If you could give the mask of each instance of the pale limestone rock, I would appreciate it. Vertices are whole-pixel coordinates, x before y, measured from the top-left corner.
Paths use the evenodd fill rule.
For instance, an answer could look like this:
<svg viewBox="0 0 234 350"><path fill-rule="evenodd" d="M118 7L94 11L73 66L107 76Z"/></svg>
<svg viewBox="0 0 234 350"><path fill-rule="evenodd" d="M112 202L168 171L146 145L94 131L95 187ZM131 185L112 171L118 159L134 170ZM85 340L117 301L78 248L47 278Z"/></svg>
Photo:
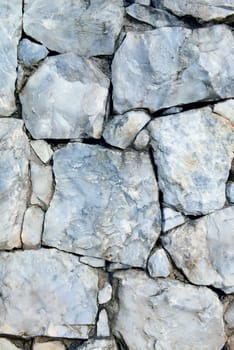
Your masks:
<svg viewBox="0 0 234 350"><path fill-rule="evenodd" d="M51 342L47 342L39 343L40 342L34 343L33 348L32 350L66 350L66 349L63 343L59 341L49 341Z"/></svg>
<svg viewBox="0 0 234 350"><path fill-rule="evenodd" d="M110 301L112 296L112 286L107 282L105 282L104 286L99 290L98 297L98 303L100 304L104 304Z"/></svg>
<svg viewBox="0 0 234 350"><path fill-rule="evenodd" d="M40 165L34 162L30 162L31 180L32 185L31 204L41 206L45 210L48 206L50 202L53 192L53 181L52 170L51 166L47 165L48 166Z"/></svg>
<svg viewBox="0 0 234 350"><path fill-rule="evenodd" d="M109 337L110 335L110 331L108 317L107 311L104 309L102 309L99 314L97 324L97 337Z"/></svg>
<svg viewBox="0 0 234 350"><path fill-rule="evenodd" d="M165 249L159 248L161 249L156 249L150 257L148 261L148 267L149 275L154 278L159 277L167 277L169 276L172 269L171 263L170 262L164 250Z"/></svg>
<svg viewBox="0 0 234 350"><path fill-rule="evenodd" d="M148 130L144 129L139 132L134 141L133 145L136 150L143 150L147 148L149 144L150 140L150 136Z"/></svg>
<svg viewBox="0 0 234 350"><path fill-rule="evenodd" d="M213 285L214 287L222 289L226 293L234 293L234 267L233 263L234 257L234 207L229 207L198 219L187 223L177 228L170 231L166 236L162 236L162 243L171 256L178 268L182 269L184 273L192 283L200 285Z"/></svg>
<svg viewBox="0 0 234 350"><path fill-rule="evenodd" d="M22 10L22 0L1 0L0 8L0 21L1 25L0 28L0 69L0 116L9 116L16 110L15 99L15 83L17 76L16 67L17 69L17 47L21 34Z"/></svg>
<svg viewBox="0 0 234 350"><path fill-rule="evenodd" d="M232 124L234 124L234 99L230 99L232 100L229 100L215 104L213 110L216 113L225 118L229 119Z"/></svg>
<svg viewBox="0 0 234 350"><path fill-rule="evenodd" d="M122 115L118 115L113 117L106 125L104 129L103 136L106 142L113 146L123 149L127 148L133 141L138 133L150 120L150 116L146 112L142 111L131 111Z"/></svg>
<svg viewBox="0 0 234 350"><path fill-rule="evenodd" d="M72 53L48 57L39 68L29 79L26 85L20 94L20 98L22 105L23 118L27 128L35 139L74 139L86 137L100 138L102 133L103 123L106 111L109 84L109 80L95 65L90 59L80 57Z"/></svg>
<svg viewBox="0 0 234 350"><path fill-rule="evenodd" d="M165 232L175 227L182 225L185 221L185 217L179 212L167 207L164 207L162 211L162 231Z"/></svg>
<svg viewBox="0 0 234 350"><path fill-rule="evenodd" d="M98 274L96 270L80 263L78 257L53 249L42 249L36 250L16 251L12 253L0 252L0 264L3 268L0 269L0 287L1 291L0 306L1 313L0 326L0 332L17 336L28 336L32 337L38 335L44 336L72 338L88 338L90 330L94 327L97 310Z"/></svg>
<svg viewBox="0 0 234 350"><path fill-rule="evenodd" d="M147 6L150 6L150 0L135 0L135 3Z"/></svg>
<svg viewBox="0 0 234 350"><path fill-rule="evenodd" d="M17 347L9 340L4 338L0 338L0 349L3 350L22 350L22 348Z"/></svg>
<svg viewBox="0 0 234 350"><path fill-rule="evenodd" d="M80 55L85 56L110 55L114 53L116 39L117 39L123 24L123 4L122 0L76 0L49 0L25 0L24 5L24 30L27 34L43 44L51 50L63 53L72 51Z"/></svg>
<svg viewBox="0 0 234 350"><path fill-rule="evenodd" d="M51 147L46 141L42 140L32 140L30 144L36 154L42 162L46 164L47 163L49 162L53 154L53 151Z"/></svg>
<svg viewBox="0 0 234 350"><path fill-rule="evenodd" d="M141 267L145 266L148 255L160 233L160 214L157 185L149 155L132 151L124 152L109 150L99 146L76 143L72 143L54 153L53 166L56 185L54 197L46 214L43 241L46 245L83 255L97 257L111 261Z"/></svg>
<svg viewBox="0 0 234 350"><path fill-rule="evenodd" d="M230 203L234 203L234 182L228 182L227 185L226 190L226 194L227 198Z"/></svg>
<svg viewBox="0 0 234 350"><path fill-rule="evenodd" d="M8 250L21 247L21 241L20 239L21 229L24 213L26 209L27 199L29 192L29 180L28 161L30 153L28 140L23 130L23 123L21 120L12 118L5 118L0 120L0 205L1 220L0 231L0 250Z"/></svg>
<svg viewBox="0 0 234 350"><path fill-rule="evenodd" d="M42 232L44 217L44 213L40 207L35 206L31 206L25 212L23 225L21 237L24 249L35 249L40 247L41 241Z"/></svg>
<svg viewBox="0 0 234 350"><path fill-rule="evenodd" d="M165 27L141 33L137 32L129 32L117 51L112 64L113 102L115 112L120 115L129 110L143 108L154 112L164 108L200 101L208 101L234 97L234 86L233 82L234 68L233 62L234 58L234 38L230 28L224 25L217 25L192 30L181 27Z"/></svg>
<svg viewBox="0 0 234 350"><path fill-rule="evenodd" d="M226 199L225 192L225 187L228 176L233 155L234 137L234 130L230 122L213 113L209 107L188 111L174 115L154 119L149 125L149 130L151 134L151 141L154 151L154 157L158 172L159 186L163 194L163 199L164 203L186 214L193 215L205 214L223 207Z"/></svg>
<svg viewBox="0 0 234 350"><path fill-rule="evenodd" d="M98 258L91 257L87 256L83 256L81 257L80 258L80 262L81 262L88 265L93 266L91 267L101 268L105 267L105 260Z"/></svg>
<svg viewBox="0 0 234 350"><path fill-rule="evenodd" d="M232 301L229 305L227 311L225 312L224 319L227 325L228 329L233 330L234 328L234 301Z"/></svg>
<svg viewBox="0 0 234 350"><path fill-rule="evenodd" d="M80 346L78 346L76 350L118 350L116 343L114 339L108 338L110 339L96 339L90 340L87 342L86 342Z"/></svg>
<svg viewBox="0 0 234 350"><path fill-rule="evenodd" d="M119 310L113 322L113 331L115 335L126 343L126 348L135 350L150 349L166 349L175 350L179 349L188 350L220 350L225 342L224 326L222 317L223 313L223 308L221 303L215 293L205 287L197 287L177 281L168 279L151 279L143 272L134 270L126 272L118 272L114 276L119 279L118 294L119 306Z"/></svg>
<svg viewBox="0 0 234 350"><path fill-rule="evenodd" d="M18 49L18 58L20 62L27 66L35 65L36 64L47 56L49 52L44 46L33 42L27 39L23 39L20 43Z"/></svg>

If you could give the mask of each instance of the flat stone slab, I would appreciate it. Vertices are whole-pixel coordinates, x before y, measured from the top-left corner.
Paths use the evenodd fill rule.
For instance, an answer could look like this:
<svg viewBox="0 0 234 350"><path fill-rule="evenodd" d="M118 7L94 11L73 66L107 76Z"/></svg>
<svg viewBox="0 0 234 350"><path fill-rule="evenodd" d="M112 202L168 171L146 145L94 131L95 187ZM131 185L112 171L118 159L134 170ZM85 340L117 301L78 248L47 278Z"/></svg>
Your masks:
<svg viewBox="0 0 234 350"><path fill-rule="evenodd" d="M39 249L41 250L16 251L12 253L0 252L0 289L1 294L0 301L1 318L0 319L0 333L5 334L19 336L43 336L77 338L88 338L90 328L94 326L97 310L98 274L96 270L80 263L78 257L53 249Z"/></svg>
<svg viewBox="0 0 234 350"><path fill-rule="evenodd" d="M105 259L111 261L140 267L145 266L148 255L160 233L160 211L158 201L158 191L153 169L148 154L140 153L133 151L125 152L108 150L99 146L76 143L72 143L54 153L54 170L56 186L54 196L46 214L43 238L43 244L76 253Z"/></svg>

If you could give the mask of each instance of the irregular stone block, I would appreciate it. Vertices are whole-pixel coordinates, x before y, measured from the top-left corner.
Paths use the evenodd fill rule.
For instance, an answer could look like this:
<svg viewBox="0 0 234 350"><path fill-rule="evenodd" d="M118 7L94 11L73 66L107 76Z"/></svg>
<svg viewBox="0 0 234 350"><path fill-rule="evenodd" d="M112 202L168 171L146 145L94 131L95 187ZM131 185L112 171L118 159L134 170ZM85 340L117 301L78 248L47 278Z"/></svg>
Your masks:
<svg viewBox="0 0 234 350"><path fill-rule="evenodd" d="M0 303L1 314L0 325L0 332L4 334L9 334L17 336L34 336L38 335L55 337L80 338L88 338L90 327L94 327L97 311L98 273L93 269L80 263L78 257L71 254L64 253L54 249L42 249L38 250L16 251L12 253L0 252L0 266L5 267L0 269L0 288L1 292Z"/></svg>
<svg viewBox="0 0 234 350"><path fill-rule="evenodd" d="M230 203L234 203L234 182L229 182L227 183L226 192L227 198Z"/></svg>
<svg viewBox="0 0 234 350"><path fill-rule="evenodd" d="M80 258L80 262L84 263L85 264L89 265L93 267L100 268L98 267L102 268L105 267L105 260L98 258L91 257L87 256L83 256L81 257Z"/></svg>
<svg viewBox="0 0 234 350"><path fill-rule="evenodd" d="M228 306L226 313L225 311L224 319L227 325L228 329L232 330L233 328L234 330L234 301L232 301Z"/></svg>
<svg viewBox="0 0 234 350"><path fill-rule="evenodd" d="M164 207L162 211L162 231L165 232L177 226L182 225L185 221L185 217L179 212L167 207Z"/></svg>
<svg viewBox="0 0 234 350"><path fill-rule="evenodd" d="M108 317L107 311L104 309L102 309L99 314L97 324L97 337L109 337L110 335L110 331Z"/></svg>
<svg viewBox="0 0 234 350"><path fill-rule="evenodd" d="M133 145L136 150L142 150L146 149L149 144L150 140L150 136L148 130L144 129L139 132L134 141Z"/></svg>
<svg viewBox="0 0 234 350"><path fill-rule="evenodd" d="M103 287L99 290L98 297L98 303L100 304L104 304L110 301L112 296L112 286L107 282L105 282Z"/></svg>
<svg viewBox="0 0 234 350"><path fill-rule="evenodd" d="M80 346L73 350L118 350L116 343L114 339L93 339L95 340L90 340L87 342L86 342Z"/></svg>
<svg viewBox="0 0 234 350"><path fill-rule="evenodd" d="M182 269L184 273L192 283L200 285L213 285L214 287L222 289L226 293L234 293L234 267L233 263L234 257L234 207L229 207L206 216L200 219L190 222L170 231L166 236L162 236L162 241L165 248L168 251L178 268Z"/></svg>
<svg viewBox="0 0 234 350"><path fill-rule="evenodd" d="M44 342L40 343L38 342L33 344L33 350L66 350L65 346L59 341L51 341L49 342Z"/></svg>
<svg viewBox="0 0 234 350"><path fill-rule="evenodd" d="M29 180L28 161L30 154L28 139L23 131L23 123L21 120L12 118L5 118L0 120L0 205L1 218L0 233L0 250L9 250L15 248L19 248L21 245L20 235L24 213L26 209L27 199L29 192Z"/></svg>
<svg viewBox="0 0 234 350"><path fill-rule="evenodd" d="M183 113L154 119L149 125L149 130L151 134L151 140L154 151L154 157L158 170L159 187L163 193L163 201L167 204L186 214L193 215L205 214L223 207L226 199L225 192L225 187L231 165L231 161L233 156L234 136L234 129L230 123L225 119L220 117L216 114L212 114L211 108L205 108L187 111Z"/></svg>
<svg viewBox="0 0 234 350"><path fill-rule="evenodd" d="M46 164L47 163L49 162L53 154L53 151L51 147L46 141L42 140L32 140L30 143L34 151L41 161Z"/></svg>
<svg viewBox="0 0 234 350"><path fill-rule="evenodd" d="M40 206L44 209L46 210L50 202L53 192L53 179L52 170L51 166L47 165L49 166L40 165L34 162L30 162L31 180L32 187L31 200L31 204Z"/></svg>
<svg viewBox="0 0 234 350"><path fill-rule="evenodd" d="M32 206L27 209L25 213L21 237L24 249L35 249L40 247L43 225L44 217L44 213L41 209L40 207Z"/></svg>
<svg viewBox="0 0 234 350"><path fill-rule="evenodd" d="M164 250L165 249L160 248L162 249L157 249L150 257L148 261L148 269L150 276L154 278L157 277L167 277L169 276L172 269L171 263L170 262Z"/></svg>
<svg viewBox="0 0 234 350"><path fill-rule="evenodd" d="M21 62L26 66L36 65L39 61L43 59L48 55L49 51L42 45L40 45L31 41L27 39L23 39L20 43L18 49L18 57Z"/></svg>
<svg viewBox="0 0 234 350"><path fill-rule="evenodd" d="M215 104L213 109L214 113L216 113L225 118L229 119L232 124L234 124L234 99L231 99L229 100Z"/></svg>
<svg viewBox="0 0 234 350"><path fill-rule="evenodd" d="M24 30L27 34L43 44L51 50L63 53L72 51L80 55L88 56L107 55L113 54L115 47L115 43L123 24L123 4L122 0L81 0L77 1L69 0L50 0L50 3L46 0L25 0L24 7Z"/></svg>
<svg viewBox="0 0 234 350"><path fill-rule="evenodd" d="M27 128L35 139L64 139L89 137L100 138L102 133L103 122L105 115L109 84L108 78L89 60L71 53L47 58L36 72L30 77L25 87L21 93L20 98L22 105L23 117Z"/></svg>
<svg viewBox="0 0 234 350"><path fill-rule="evenodd" d="M79 254L102 258L111 261L136 266L145 266L148 255L160 233L160 214L157 185L150 160L148 154L140 154L134 151L124 152L108 150L99 146L94 146L83 144L73 143L54 153L54 169L56 186L54 196L46 215L43 239L44 244Z"/></svg>
<svg viewBox="0 0 234 350"><path fill-rule="evenodd" d="M22 348L17 347L9 340L4 338L0 338L0 349L3 350L22 350Z"/></svg>
<svg viewBox="0 0 234 350"><path fill-rule="evenodd" d="M115 113L122 114L128 110L140 108L148 109L152 112L168 107L196 102L222 99L234 96L234 86L233 82L234 68L234 38L230 29L223 24L209 27L192 30L180 27L171 28L167 27L141 33L130 31L116 53L112 65L113 101Z"/></svg>
<svg viewBox="0 0 234 350"><path fill-rule="evenodd" d="M145 349L166 349L175 350L179 349L188 350L198 350L205 349L220 350L225 342L225 338L223 320L223 307L215 293L204 287L197 287L182 283L178 281L167 279L161 279L155 280L148 278L144 272L136 271L132 271L117 273L114 276L119 279L118 295L119 301L119 310L113 322L113 331L116 336L124 341L128 349L140 350Z"/></svg>

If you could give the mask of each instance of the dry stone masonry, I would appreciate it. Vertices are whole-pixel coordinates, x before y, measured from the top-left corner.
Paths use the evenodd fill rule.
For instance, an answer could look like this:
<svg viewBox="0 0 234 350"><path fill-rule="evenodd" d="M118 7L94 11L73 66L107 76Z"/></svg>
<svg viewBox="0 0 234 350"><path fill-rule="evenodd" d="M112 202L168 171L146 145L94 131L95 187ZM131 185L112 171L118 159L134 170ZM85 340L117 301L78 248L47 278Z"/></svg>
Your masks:
<svg viewBox="0 0 234 350"><path fill-rule="evenodd" d="M0 350L234 350L234 34L234 0L11 0L0 0L0 258Z"/></svg>

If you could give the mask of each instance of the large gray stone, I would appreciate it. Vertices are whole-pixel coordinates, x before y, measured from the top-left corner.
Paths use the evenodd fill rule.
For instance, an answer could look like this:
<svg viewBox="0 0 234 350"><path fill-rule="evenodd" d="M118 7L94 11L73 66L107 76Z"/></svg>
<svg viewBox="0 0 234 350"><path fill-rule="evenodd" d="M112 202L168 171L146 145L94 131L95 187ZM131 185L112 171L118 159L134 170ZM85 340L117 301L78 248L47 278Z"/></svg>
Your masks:
<svg viewBox="0 0 234 350"><path fill-rule="evenodd" d="M27 198L29 194L29 180L28 161L30 154L28 139L23 131L23 123L21 120L10 118L0 119L0 205L1 220L0 231L0 249L8 250L21 246L21 242L20 237L23 218L25 210L26 210Z"/></svg>
<svg viewBox="0 0 234 350"><path fill-rule="evenodd" d="M163 193L163 199L165 203L187 214L194 215L205 214L223 207L225 203L225 187L231 165L231 161L233 156L234 136L234 130L232 124L227 120L212 113L211 108L205 108L188 111L174 115L154 119L149 125L154 153L154 157L158 170L159 186Z"/></svg>
<svg viewBox="0 0 234 350"><path fill-rule="evenodd" d="M40 67L29 79L24 89L20 95L25 123L27 128L35 139L64 139L90 137L99 138L101 137L103 122L105 115L109 84L109 80L89 59L80 57L72 53L47 58Z"/></svg>
<svg viewBox="0 0 234 350"><path fill-rule="evenodd" d="M141 267L145 266L148 255L160 233L160 214L157 185L151 163L148 154L138 153L133 151L125 152L108 150L99 146L94 146L83 144L73 143L54 153L54 170L56 186L54 196L46 215L43 239L44 244L79 254L102 258L111 261Z"/></svg>
<svg viewBox="0 0 234 350"><path fill-rule="evenodd" d="M98 273L93 269L80 263L78 257L52 249L39 249L41 250L16 251L12 253L0 252L0 288L1 292L0 303L1 316L0 321L0 332L4 334L9 334L19 336L36 336L36 335L56 337L79 338L87 338L89 333L89 328L94 326L97 310Z"/></svg>
<svg viewBox="0 0 234 350"><path fill-rule="evenodd" d="M115 42L120 32L123 22L123 4L122 0L52 0L25 0L24 9L24 29L27 34L43 44L50 49L62 53L72 51L81 55L89 56L102 55L109 55L113 54L115 46Z"/></svg>
<svg viewBox="0 0 234 350"><path fill-rule="evenodd" d="M202 218L187 223L171 231L165 236L162 237L163 244L171 256L175 263L184 273L192 283L200 285L212 285L217 288L221 288L225 293L234 293L234 287L234 207L229 207L206 216Z"/></svg>
<svg viewBox="0 0 234 350"><path fill-rule="evenodd" d="M233 80L234 72L234 39L231 31L226 25L217 25L209 27L192 30L180 27L171 28L167 27L141 33L129 32L115 55L112 65L113 97L114 108L117 113L122 114L126 111L136 108L145 108L153 112L163 108L200 101L206 101L234 97L234 84Z"/></svg>
<svg viewBox="0 0 234 350"><path fill-rule="evenodd" d="M222 21L226 20L228 22L234 22L234 5L233 0L201 0L197 1L189 0L153 0L153 5L156 7L160 6L172 12L176 15L182 17L187 16L191 16L197 18L201 22L206 22L214 20L218 21Z"/></svg>
<svg viewBox="0 0 234 350"><path fill-rule="evenodd" d="M23 39L20 43L18 49L18 57L21 62L26 66L36 65L39 61L43 59L48 55L49 51L42 45L40 45L31 41L27 39Z"/></svg>
<svg viewBox="0 0 234 350"><path fill-rule="evenodd" d="M15 83L17 76L16 70L17 66L17 47L21 34L22 10L22 0L1 0L0 7L0 20L1 24L0 29L0 97L0 116L10 116L16 109L14 91L15 93Z"/></svg>
<svg viewBox="0 0 234 350"><path fill-rule="evenodd" d="M117 273L113 275L119 279L118 295L119 305L119 310L113 324L113 332L118 338L123 339L127 346L126 348L133 350L152 349L165 350L163 349L178 350L220 350L225 343L225 339L223 321L223 307L215 293L204 287L197 287L182 283L178 281L167 279L159 279L155 280L151 279L143 272L133 271Z"/></svg>

